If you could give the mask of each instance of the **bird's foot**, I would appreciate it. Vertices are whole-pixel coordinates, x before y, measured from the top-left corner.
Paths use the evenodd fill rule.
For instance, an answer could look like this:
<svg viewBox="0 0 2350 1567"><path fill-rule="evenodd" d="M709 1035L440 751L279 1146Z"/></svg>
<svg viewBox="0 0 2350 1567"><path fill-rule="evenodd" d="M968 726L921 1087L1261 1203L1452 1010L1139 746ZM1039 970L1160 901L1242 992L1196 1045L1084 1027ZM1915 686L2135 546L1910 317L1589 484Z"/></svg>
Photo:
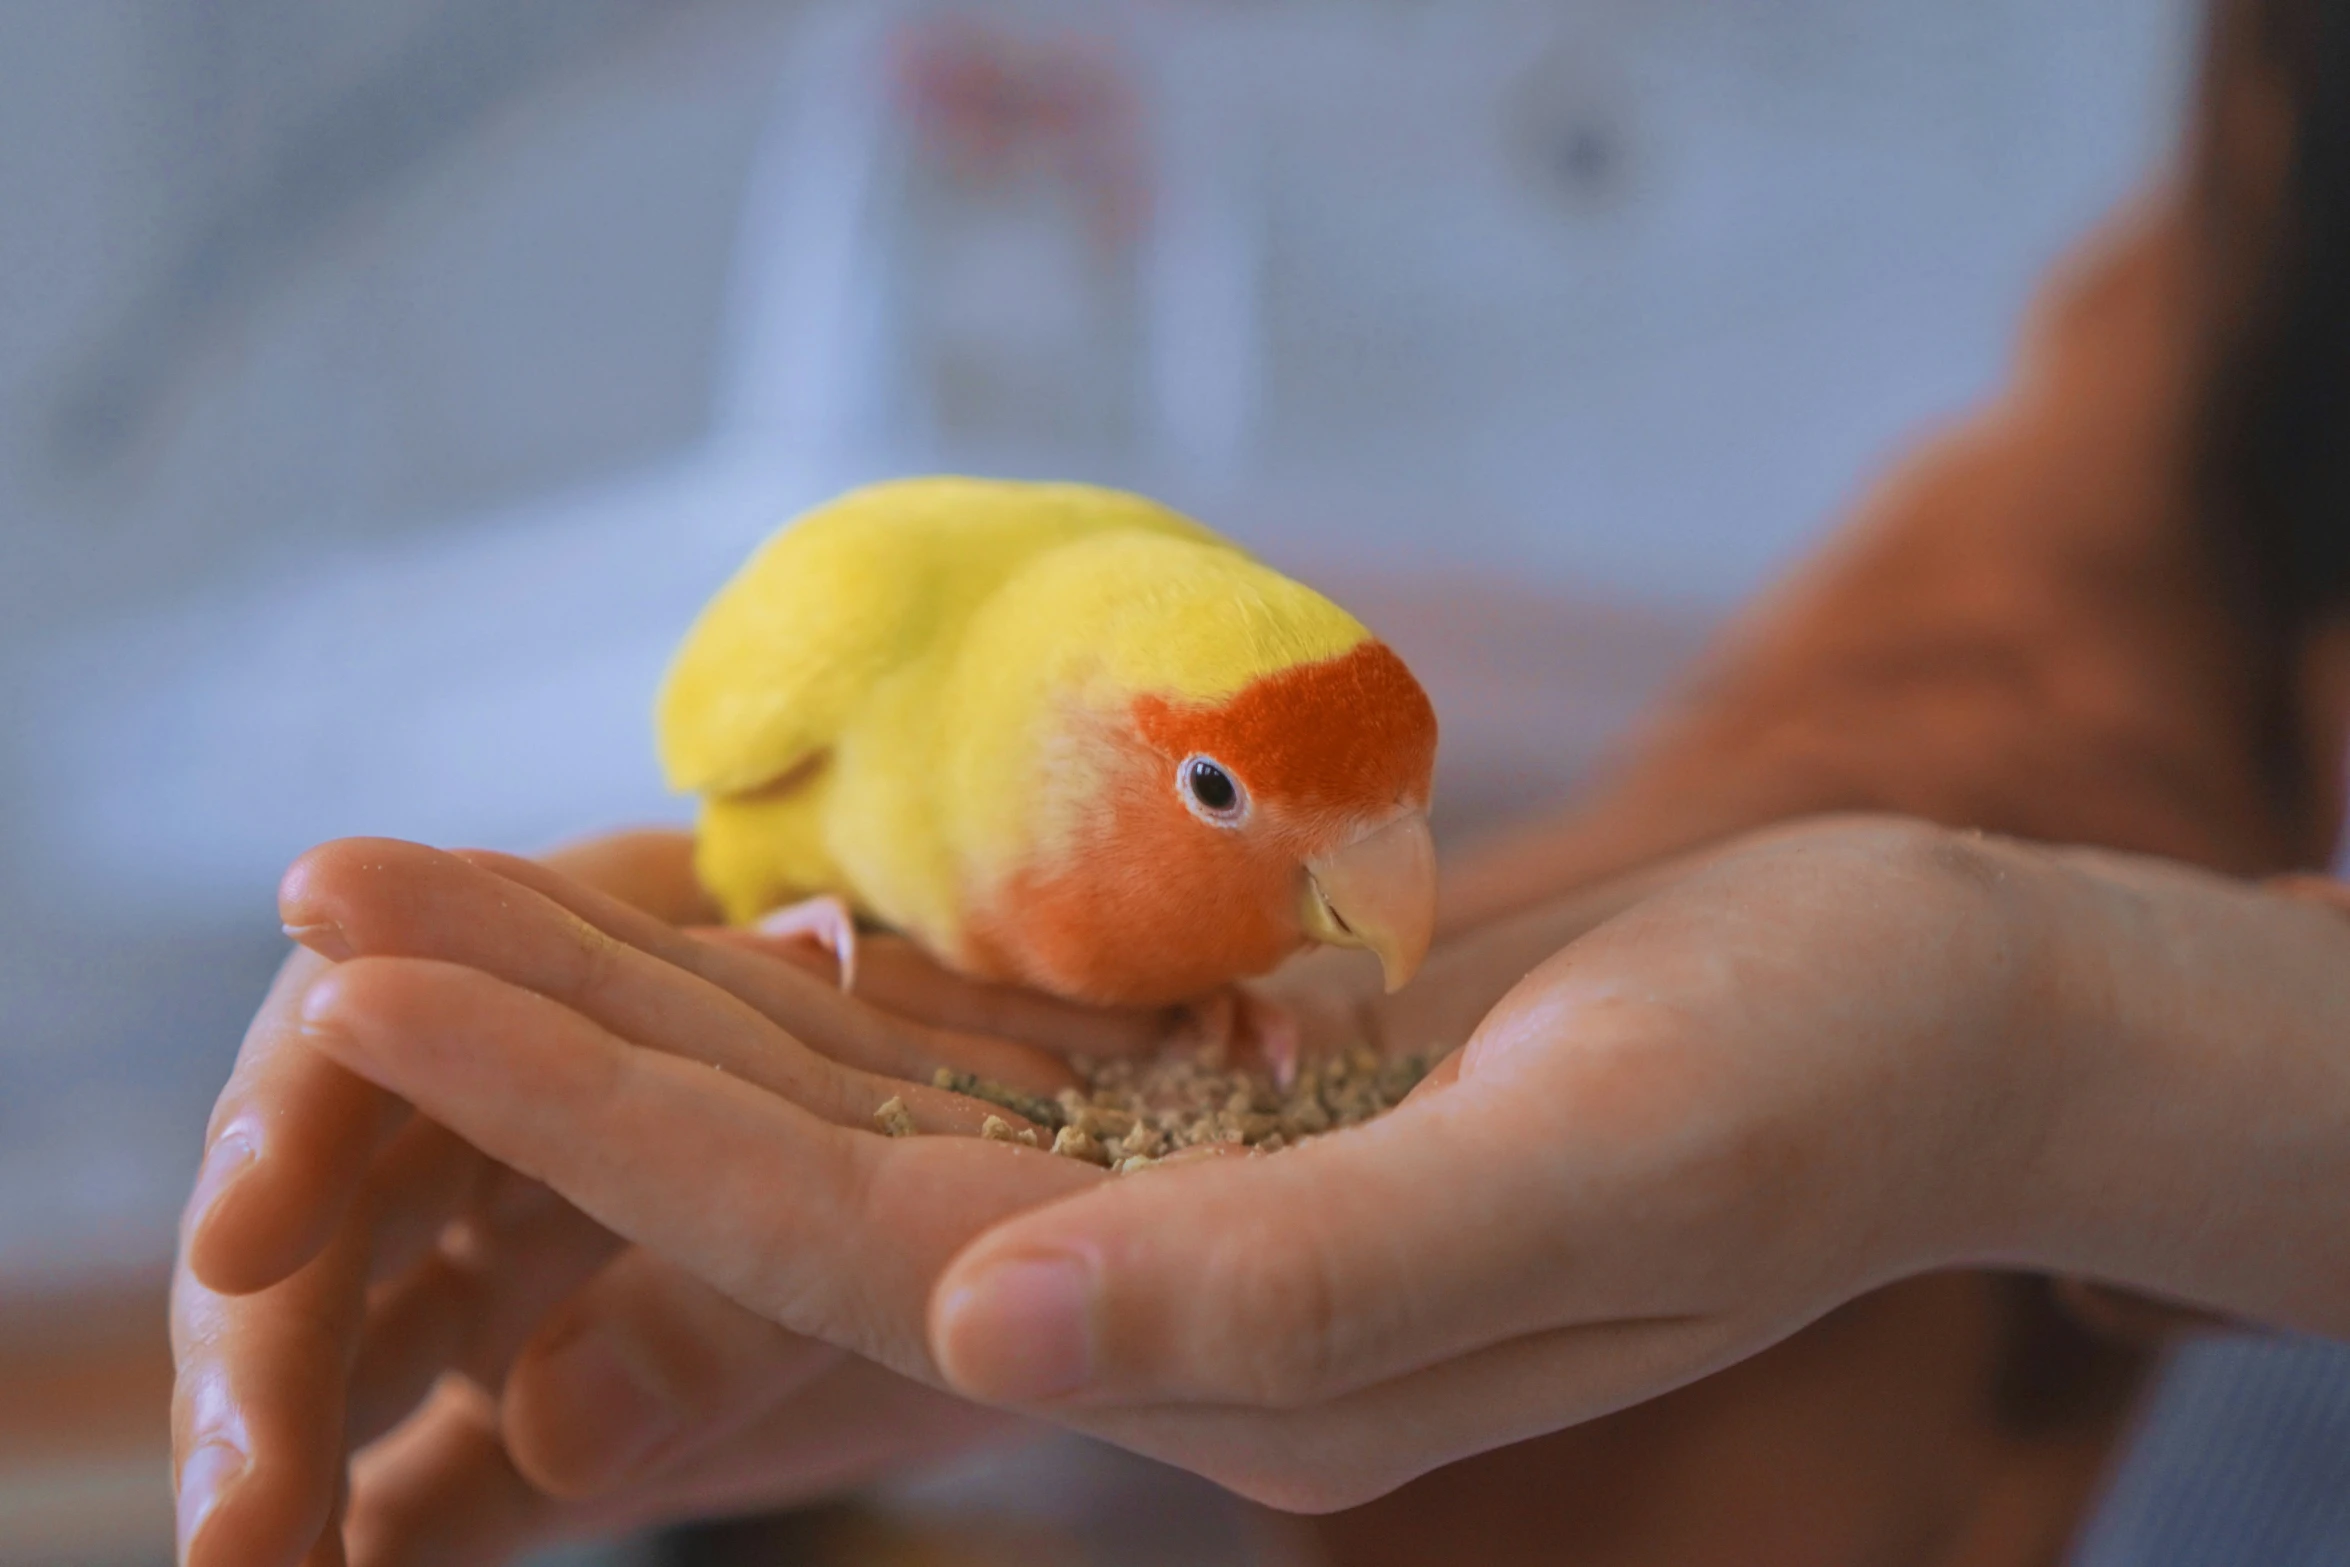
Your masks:
<svg viewBox="0 0 2350 1567"><path fill-rule="evenodd" d="M1237 986L1230 986L1187 1004L1183 1038L1212 1065L1254 1061L1264 1067L1280 1088L1287 1089L1296 1080L1301 1046L1301 1029L1289 1009Z"/></svg>
<svg viewBox="0 0 2350 1567"><path fill-rule="evenodd" d="M839 986L845 992L854 989L858 936L852 913L841 899L831 896L818 896L768 912L756 921L754 927L761 935L809 941L830 951L837 961Z"/></svg>

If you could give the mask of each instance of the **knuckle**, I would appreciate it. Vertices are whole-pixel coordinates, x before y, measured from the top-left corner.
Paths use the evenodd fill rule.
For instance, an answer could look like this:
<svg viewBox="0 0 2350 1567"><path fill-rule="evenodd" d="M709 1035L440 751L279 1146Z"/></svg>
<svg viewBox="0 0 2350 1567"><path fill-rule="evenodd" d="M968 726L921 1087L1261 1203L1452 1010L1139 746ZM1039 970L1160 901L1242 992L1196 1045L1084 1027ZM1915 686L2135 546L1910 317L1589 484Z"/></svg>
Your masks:
<svg viewBox="0 0 2350 1567"><path fill-rule="evenodd" d="M613 994L626 980L624 944L590 923L575 916L565 916L565 927L569 936L569 962L557 993L578 1004L591 1005Z"/></svg>
<svg viewBox="0 0 2350 1567"><path fill-rule="evenodd" d="M340 964L317 980L310 991L304 1014L306 1027L331 1026L350 1027L371 1025L388 1019L408 998L408 982L401 960L382 957L359 957Z"/></svg>

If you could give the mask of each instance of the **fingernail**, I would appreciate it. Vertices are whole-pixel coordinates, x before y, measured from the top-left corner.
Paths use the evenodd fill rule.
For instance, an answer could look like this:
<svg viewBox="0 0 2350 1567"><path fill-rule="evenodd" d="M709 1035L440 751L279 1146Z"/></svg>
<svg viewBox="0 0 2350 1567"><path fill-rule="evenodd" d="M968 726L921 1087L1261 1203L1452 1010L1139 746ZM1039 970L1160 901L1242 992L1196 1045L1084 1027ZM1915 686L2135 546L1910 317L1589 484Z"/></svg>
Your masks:
<svg viewBox="0 0 2350 1567"><path fill-rule="evenodd" d="M346 1038L348 1033L335 1014L341 1003L342 989L337 984L324 980L311 986L302 999L299 1015L301 1032L307 1037Z"/></svg>
<svg viewBox="0 0 2350 1567"><path fill-rule="evenodd" d="M176 1506L177 1531L180 1559L185 1562L202 1528L226 1491L242 1476L246 1468L246 1456L226 1442L214 1441L202 1445L182 1464Z"/></svg>
<svg viewBox="0 0 2350 1567"><path fill-rule="evenodd" d="M215 1141L202 1162L188 1205L190 1234L201 1227L219 1199L255 1161L257 1151L251 1133L240 1126L222 1133Z"/></svg>
<svg viewBox="0 0 2350 1567"><path fill-rule="evenodd" d="M951 1378L967 1391L987 1399L1015 1403L1039 1401L1069 1395L1084 1387L1094 1376L1093 1270L1083 1258L1060 1254L1023 1258L993 1265L949 1295L941 1310L942 1357Z"/></svg>
<svg viewBox="0 0 2350 1567"><path fill-rule="evenodd" d="M593 1487L626 1478L682 1429L683 1415L659 1382L609 1329L590 1323L544 1353L539 1375L560 1410L575 1447L567 1464L573 1482Z"/></svg>
<svg viewBox="0 0 2350 1567"><path fill-rule="evenodd" d="M340 925L330 921L311 924L283 924L282 929L290 939L330 961L339 962L355 957L355 951Z"/></svg>

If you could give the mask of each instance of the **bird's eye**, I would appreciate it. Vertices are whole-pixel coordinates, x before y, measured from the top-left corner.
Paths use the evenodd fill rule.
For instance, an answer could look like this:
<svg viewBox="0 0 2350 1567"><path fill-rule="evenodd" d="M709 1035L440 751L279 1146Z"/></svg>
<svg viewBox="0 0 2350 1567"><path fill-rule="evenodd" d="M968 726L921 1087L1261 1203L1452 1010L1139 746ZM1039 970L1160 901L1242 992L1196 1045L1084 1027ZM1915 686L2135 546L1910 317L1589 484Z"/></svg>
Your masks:
<svg viewBox="0 0 2350 1567"><path fill-rule="evenodd" d="M1186 803L1197 815L1217 826L1235 826L1247 815L1247 798L1237 780L1220 764L1211 758L1196 755L1185 759L1179 771L1179 789Z"/></svg>

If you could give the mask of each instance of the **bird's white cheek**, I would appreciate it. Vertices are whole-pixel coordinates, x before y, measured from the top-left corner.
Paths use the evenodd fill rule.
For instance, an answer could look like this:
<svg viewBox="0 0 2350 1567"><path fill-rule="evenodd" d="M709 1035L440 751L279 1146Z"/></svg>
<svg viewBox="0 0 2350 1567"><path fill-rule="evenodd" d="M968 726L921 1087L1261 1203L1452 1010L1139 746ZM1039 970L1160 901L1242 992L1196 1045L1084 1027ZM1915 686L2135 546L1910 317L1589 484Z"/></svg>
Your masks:
<svg viewBox="0 0 2350 1567"><path fill-rule="evenodd" d="M1024 777L1013 792L1022 803L1018 821L1003 843L1004 852L1030 871L1047 875L1067 870L1117 830L1122 795L1131 794L1135 780L1125 775L1133 773L1097 718L1079 714L1076 721L1047 727L1034 739L1018 766Z"/></svg>

